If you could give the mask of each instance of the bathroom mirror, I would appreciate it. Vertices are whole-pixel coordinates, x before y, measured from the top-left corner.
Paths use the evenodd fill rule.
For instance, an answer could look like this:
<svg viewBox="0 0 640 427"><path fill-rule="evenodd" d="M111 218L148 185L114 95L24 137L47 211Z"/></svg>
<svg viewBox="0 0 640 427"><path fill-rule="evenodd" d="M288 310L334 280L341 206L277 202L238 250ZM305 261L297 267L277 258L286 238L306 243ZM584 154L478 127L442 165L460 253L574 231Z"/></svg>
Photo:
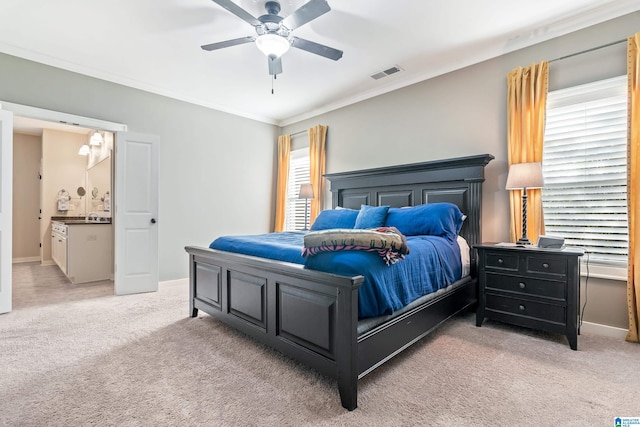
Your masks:
<svg viewBox="0 0 640 427"><path fill-rule="evenodd" d="M86 189L85 191L84 187L81 186L77 188L77 192L78 196L83 197L86 193Z"/></svg>
<svg viewBox="0 0 640 427"><path fill-rule="evenodd" d="M105 194L111 191L111 155L87 169L87 173L86 180L87 188L91 189L91 193L92 197L87 199L86 203L88 212L98 212L106 210L103 201Z"/></svg>

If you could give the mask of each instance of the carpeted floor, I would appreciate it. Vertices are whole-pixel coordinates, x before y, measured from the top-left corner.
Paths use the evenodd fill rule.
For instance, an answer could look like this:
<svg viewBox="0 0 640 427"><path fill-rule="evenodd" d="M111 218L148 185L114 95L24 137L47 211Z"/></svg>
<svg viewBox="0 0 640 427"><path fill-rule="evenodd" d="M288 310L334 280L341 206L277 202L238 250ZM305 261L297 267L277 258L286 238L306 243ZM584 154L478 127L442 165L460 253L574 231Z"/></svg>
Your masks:
<svg viewBox="0 0 640 427"><path fill-rule="evenodd" d="M350 413L340 406L336 383L271 351L204 314L189 319L187 281L163 283L157 293L117 297L112 295L19 309L0 317L0 425L15 426L370 426L613 426L614 416L640 416L640 346L615 339L586 334L579 337L579 352L570 350L564 337L545 334L487 321L481 329L474 326L474 317L469 313L451 320L434 334L359 382L359 408Z"/></svg>

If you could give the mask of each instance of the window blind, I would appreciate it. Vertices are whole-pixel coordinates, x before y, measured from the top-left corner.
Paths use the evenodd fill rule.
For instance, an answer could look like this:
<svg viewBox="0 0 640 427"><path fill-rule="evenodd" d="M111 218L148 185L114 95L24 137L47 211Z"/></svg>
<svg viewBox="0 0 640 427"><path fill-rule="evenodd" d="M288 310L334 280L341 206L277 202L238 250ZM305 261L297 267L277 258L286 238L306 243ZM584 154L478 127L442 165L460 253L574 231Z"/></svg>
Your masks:
<svg viewBox="0 0 640 427"><path fill-rule="evenodd" d="M301 184L309 182L310 178L309 151L308 147L303 149L293 150L290 154L290 160L289 173L287 185L287 205L285 217L285 230L290 231L301 230L305 228L305 199L298 199L299 190Z"/></svg>
<svg viewBox="0 0 640 427"><path fill-rule="evenodd" d="M627 263L628 235L626 189L627 175L627 86L626 75L588 84L550 92L547 99L547 114L542 166L545 183L542 193L546 235L563 236L567 245L582 247L591 254L591 260L607 263Z"/></svg>

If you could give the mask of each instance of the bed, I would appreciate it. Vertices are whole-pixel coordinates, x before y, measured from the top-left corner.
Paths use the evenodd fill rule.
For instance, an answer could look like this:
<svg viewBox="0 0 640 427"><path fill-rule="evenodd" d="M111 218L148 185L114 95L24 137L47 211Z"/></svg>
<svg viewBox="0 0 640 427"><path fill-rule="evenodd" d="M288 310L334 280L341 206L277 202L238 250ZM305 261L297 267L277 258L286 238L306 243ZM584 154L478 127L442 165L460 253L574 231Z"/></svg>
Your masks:
<svg viewBox="0 0 640 427"><path fill-rule="evenodd" d="M447 288L420 299L393 314L358 320L359 290L365 279L362 274L340 275L310 269L298 264L202 247L188 246L190 273L190 316L195 317L201 310L284 354L337 380L342 406L349 410L357 408L357 381L428 334L452 316L474 305L477 300L477 286L475 256L470 256L470 274ZM436 203L453 203L467 216L459 233L470 246L481 242L481 205L485 166L494 158L490 154L481 155L324 175L330 183L333 207L359 209L362 205L402 207Z"/></svg>

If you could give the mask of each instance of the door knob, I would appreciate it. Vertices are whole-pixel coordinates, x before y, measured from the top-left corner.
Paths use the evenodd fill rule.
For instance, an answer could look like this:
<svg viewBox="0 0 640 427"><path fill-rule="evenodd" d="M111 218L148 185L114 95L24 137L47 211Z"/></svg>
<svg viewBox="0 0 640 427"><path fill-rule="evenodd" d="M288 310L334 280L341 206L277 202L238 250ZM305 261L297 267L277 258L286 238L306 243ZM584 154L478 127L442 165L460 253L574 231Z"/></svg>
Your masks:
<svg viewBox="0 0 640 427"><path fill-rule="evenodd" d="M149 221L153 224L157 223L156 222L156 219L154 218L153 218Z"/></svg>

